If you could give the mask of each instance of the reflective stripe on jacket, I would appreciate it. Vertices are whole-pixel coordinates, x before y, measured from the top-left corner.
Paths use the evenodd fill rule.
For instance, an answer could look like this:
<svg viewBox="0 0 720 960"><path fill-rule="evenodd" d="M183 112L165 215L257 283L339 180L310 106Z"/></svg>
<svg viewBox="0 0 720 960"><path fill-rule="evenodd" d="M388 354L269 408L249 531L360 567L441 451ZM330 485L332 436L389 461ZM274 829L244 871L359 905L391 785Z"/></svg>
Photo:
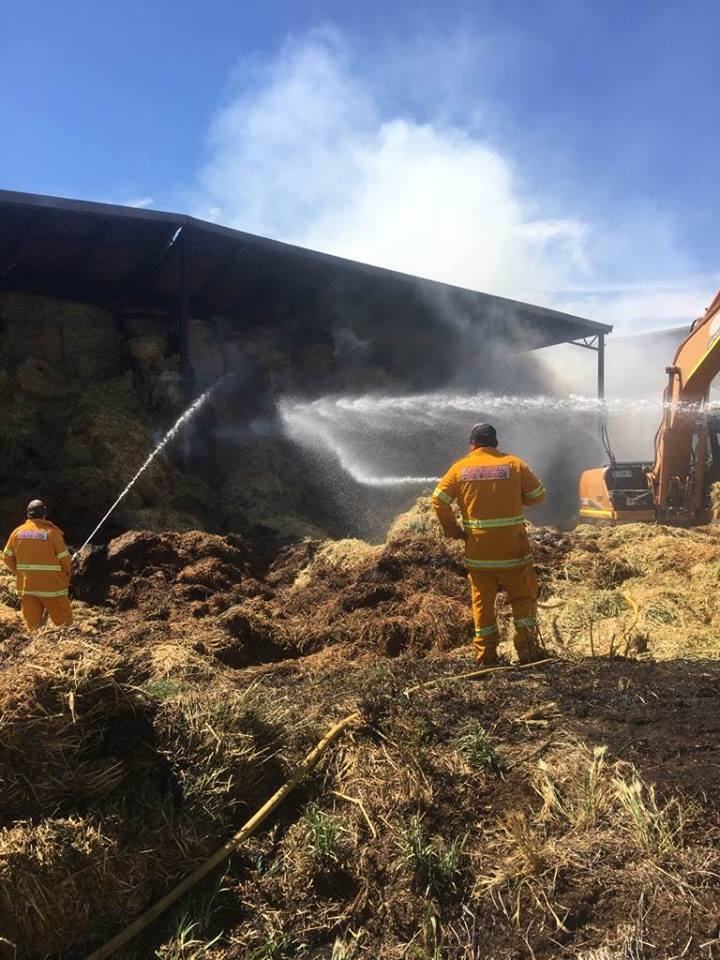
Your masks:
<svg viewBox="0 0 720 960"><path fill-rule="evenodd" d="M18 593L22 596L35 596L43 598L67 596L71 567L71 562L62 531L50 521L39 519L30 519L12 532L3 553L3 558L6 565L16 576Z"/></svg>
<svg viewBox="0 0 720 960"><path fill-rule="evenodd" d="M433 492L433 506L446 535L452 536L458 527L451 505L457 499L466 536L466 563L472 569L505 569L524 565L533 561L525 527L523 507L542 502L546 492L539 479L521 459L493 448L483 447L475 450L452 465Z"/></svg>

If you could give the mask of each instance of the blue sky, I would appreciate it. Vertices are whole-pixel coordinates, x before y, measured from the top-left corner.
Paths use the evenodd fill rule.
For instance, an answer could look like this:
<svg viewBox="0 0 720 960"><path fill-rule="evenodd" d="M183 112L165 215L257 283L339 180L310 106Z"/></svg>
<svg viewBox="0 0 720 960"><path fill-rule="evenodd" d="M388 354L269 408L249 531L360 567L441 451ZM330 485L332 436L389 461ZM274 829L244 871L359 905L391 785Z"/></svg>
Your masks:
<svg viewBox="0 0 720 960"><path fill-rule="evenodd" d="M250 3L127 0L122 4L4 0L0 22L0 74L4 91L0 185L6 188L183 210L243 228L393 267L575 310L628 327L662 326L687 320L709 300L720 280L718 144L720 4L707 1L571 0L480 2Z"/></svg>

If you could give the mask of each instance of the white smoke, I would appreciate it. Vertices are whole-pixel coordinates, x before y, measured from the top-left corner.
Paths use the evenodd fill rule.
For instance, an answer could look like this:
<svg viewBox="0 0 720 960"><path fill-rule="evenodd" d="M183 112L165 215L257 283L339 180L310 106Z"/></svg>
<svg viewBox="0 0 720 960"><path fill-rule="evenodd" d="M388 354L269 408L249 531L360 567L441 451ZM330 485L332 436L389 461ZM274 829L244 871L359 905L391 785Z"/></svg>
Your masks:
<svg viewBox="0 0 720 960"><path fill-rule="evenodd" d="M211 158L201 173L201 214L238 228L412 274L518 297L526 290L563 288L586 269L586 225L572 218L538 217L533 207L522 200L510 162L497 148L457 126L417 122L409 116L383 116L372 92L354 72L338 38L323 32L286 45L275 61L268 63L249 90L241 93L216 116L211 135Z"/></svg>
<svg viewBox="0 0 720 960"><path fill-rule="evenodd" d="M650 276L668 275L667 264L688 265L675 249L669 223L646 218L639 224L593 225L540 199L528 200L522 165L497 145L489 128L478 129L478 109L462 121L455 110L453 122L416 117L417 110L387 111L378 92L384 69L381 56L373 66L377 82L370 86L339 34L324 29L287 42L276 57L242 73L242 86L215 118L209 140L209 158L201 172L194 205L198 214L234 227L365 262L492 293L547 304L625 328L654 327L688 322L701 311L718 279L687 274L658 285ZM444 86L449 91L455 58L450 40L443 52ZM459 59L468 57L467 37L456 40ZM396 68L389 82L398 82Z"/></svg>

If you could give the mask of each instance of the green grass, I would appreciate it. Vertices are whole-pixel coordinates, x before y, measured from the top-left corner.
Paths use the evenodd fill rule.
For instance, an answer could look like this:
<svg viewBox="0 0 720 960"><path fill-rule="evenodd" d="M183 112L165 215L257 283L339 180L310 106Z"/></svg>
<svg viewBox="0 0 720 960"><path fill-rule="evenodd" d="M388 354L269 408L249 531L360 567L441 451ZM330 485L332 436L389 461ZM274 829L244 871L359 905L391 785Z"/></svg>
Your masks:
<svg viewBox="0 0 720 960"><path fill-rule="evenodd" d="M400 847L412 871L425 886L427 890L436 894L455 890L461 874L460 862L463 854L467 836L457 837L448 843L426 838L421 816L415 814L401 833Z"/></svg>
<svg viewBox="0 0 720 960"><path fill-rule="evenodd" d="M171 940L160 948L155 955L160 960L201 960L220 940L223 934L219 934L211 940L197 939L196 934L200 933L200 924L192 921L187 914L183 914L178 922L175 932Z"/></svg>
<svg viewBox="0 0 720 960"><path fill-rule="evenodd" d="M475 722L469 725L457 742L458 747L471 767L482 770L488 770L499 776L503 774L503 764L502 760L483 727L479 723Z"/></svg>
<svg viewBox="0 0 720 960"><path fill-rule="evenodd" d="M283 934L279 933L272 936L259 946L255 947L247 948L243 954L243 960L286 960L297 953L297 949L295 944L292 939Z"/></svg>
<svg viewBox="0 0 720 960"><path fill-rule="evenodd" d="M181 691L181 685L169 678L161 678L157 680L148 682L143 688L143 692L150 698L162 701L169 699Z"/></svg>
<svg viewBox="0 0 720 960"><path fill-rule="evenodd" d="M315 804L311 804L307 809L304 819L307 833L307 842L314 856L319 860L325 862L335 862L339 861L342 828L336 819L320 810Z"/></svg>

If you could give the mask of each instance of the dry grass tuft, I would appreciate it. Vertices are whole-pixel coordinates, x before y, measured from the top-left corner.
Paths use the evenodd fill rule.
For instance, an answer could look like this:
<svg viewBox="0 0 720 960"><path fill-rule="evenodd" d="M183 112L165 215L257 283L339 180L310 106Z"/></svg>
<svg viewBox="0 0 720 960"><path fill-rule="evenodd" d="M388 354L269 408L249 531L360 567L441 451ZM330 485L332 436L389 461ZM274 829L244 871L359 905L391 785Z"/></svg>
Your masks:
<svg viewBox="0 0 720 960"><path fill-rule="evenodd" d="M684 838L689 811L677 797L665 803L658 802L654 786L646 784L631 765L617 761L609 764L605 747L590 749L581 743L570 742L559 749L552 763L539 761L532 784L543 804L535 811L512 810L499 819L489 850L482 858L489 865L476 882L476 896L490 895L514 923L521 924L526 913L540 910L552 928L565 931L569 910L563 906L562 892L572 875L573 884L632 866L632 872L643 872L659 881L671 877L688 896L692 894L686 878L696 871L683 858Z"/></svg>

